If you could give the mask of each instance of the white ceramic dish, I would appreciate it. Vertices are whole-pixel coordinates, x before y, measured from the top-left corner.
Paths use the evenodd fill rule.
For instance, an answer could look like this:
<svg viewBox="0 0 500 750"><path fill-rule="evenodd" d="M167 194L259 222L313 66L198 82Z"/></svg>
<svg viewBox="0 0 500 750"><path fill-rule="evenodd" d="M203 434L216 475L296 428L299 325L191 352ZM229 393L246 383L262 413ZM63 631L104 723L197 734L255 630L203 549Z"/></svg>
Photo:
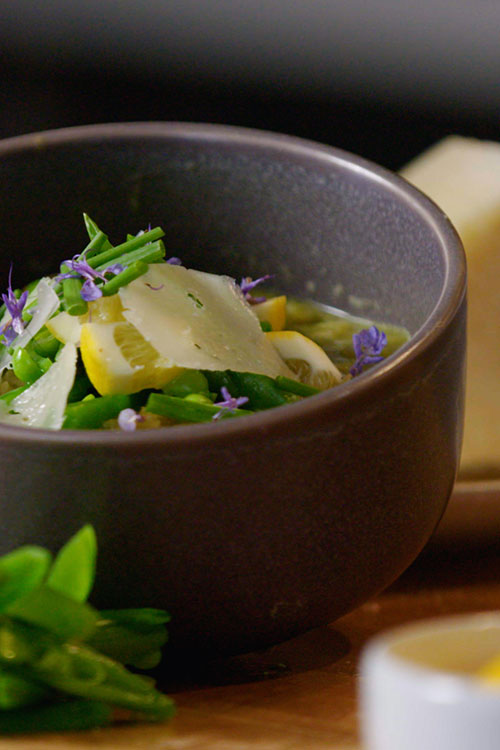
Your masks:
<svg viewBox="0 0 500 750"><path fill-rule="evenodd" d="M500 653L500 612L445 618L414 623L385 633L370 642L362 655L360 682L361 729L364 750L497 750L500 746L500 685L493 687L482 683L474 674L479 668Z"/></svg>

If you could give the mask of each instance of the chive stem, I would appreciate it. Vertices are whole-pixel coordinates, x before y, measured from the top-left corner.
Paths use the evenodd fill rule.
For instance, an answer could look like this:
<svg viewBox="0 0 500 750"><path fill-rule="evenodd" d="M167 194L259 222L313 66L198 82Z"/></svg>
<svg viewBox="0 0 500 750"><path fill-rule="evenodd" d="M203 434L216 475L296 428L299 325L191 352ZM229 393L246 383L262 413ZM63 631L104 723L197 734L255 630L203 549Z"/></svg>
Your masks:
<svg viewBox="0 0 500 750"><path fill-rule="evenodd" d="M132 263L126 268L104 284L101 288L103 296L109 296L114 294L122 287L146 273L148 269L148 264L140 260L139 260Z"/></svg>
<svg viewBox="0 0 500 750"><path fill-rule="evenodd" d="M79 316L84 314L87 312L88 308L87 302L81 297L81 291L83 284L82 280L79 278L67 278L62 280L63 307L71 316ZM67 265L61 263L61 273L69 273L70 271Z"/></svg>
<svg viewBox="0 0 500 750"><path fill-rule="evenodd" d="M165 255L165 248L163 242L159 240L145 246L121 255L114 259L114 263L118 263L125 266L137 261L143 261L146 263L155 263L161 261ZM107 262L95 268L100 272L104 272L110 264Z"/></svg>
<svg viewBox="0 0 500 750"><path fill-rule="evenodd" d="M101 266L108 265L111 261L115 261L121 255L130 253L130 252L164 236L164 232L159 226L153 229L133 238L133 239L104 251L88 259L88 262L91 267L96 269Z"/></svg>

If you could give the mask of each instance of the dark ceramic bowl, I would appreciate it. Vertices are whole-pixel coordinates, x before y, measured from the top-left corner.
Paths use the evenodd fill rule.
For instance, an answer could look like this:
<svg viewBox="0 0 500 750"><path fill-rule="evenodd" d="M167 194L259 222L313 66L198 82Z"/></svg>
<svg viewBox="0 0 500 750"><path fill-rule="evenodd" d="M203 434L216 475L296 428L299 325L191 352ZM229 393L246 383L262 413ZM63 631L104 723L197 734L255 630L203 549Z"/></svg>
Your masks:
<svg viewBox="0 0 500 750"><path fill-rule="evenodd" d="M201 269L255 277L271 271L284 291L335 305L407 326L413 337L398 353L349 383L296 404L219 424L184 426L135 433L78 431L51 432L0 426L1 552L28 541L56 549L83 524L90 521L97 530L100 554L93 602L108 607L143 605L164 607L172 611L172 644L179 649L227 653L262 647L335 619L389 584L418 554L441 518L454 482L461 435L464 348L465 268L459 238L438 208L397 176L348 153L288 137L210 125L148 123L92 126L24 136L0 142L0 196L1 276L6 287L9 264L13 258L16 285L54 269L84 245L81 211L87 211L115 240L152 222L164 226L168 252Z"/></svg>

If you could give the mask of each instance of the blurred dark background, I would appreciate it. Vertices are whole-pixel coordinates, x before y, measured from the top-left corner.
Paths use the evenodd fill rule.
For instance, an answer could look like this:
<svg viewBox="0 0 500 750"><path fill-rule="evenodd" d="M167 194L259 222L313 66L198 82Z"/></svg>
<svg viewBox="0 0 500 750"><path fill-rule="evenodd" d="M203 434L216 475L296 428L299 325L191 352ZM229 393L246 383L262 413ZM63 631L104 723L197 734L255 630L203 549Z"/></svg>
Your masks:
<svg viewBox="0 0 500 750"><path fill-rule="evenodd" d="M453 133L500 140L500 44L500 3L496 0L360 0L258 1L217 0L45 0L4 0L0 14L0 138L46 129L98 122L150 120L182 120L227 123L294 134L344 148L395 169L443 136Z"/></svg>

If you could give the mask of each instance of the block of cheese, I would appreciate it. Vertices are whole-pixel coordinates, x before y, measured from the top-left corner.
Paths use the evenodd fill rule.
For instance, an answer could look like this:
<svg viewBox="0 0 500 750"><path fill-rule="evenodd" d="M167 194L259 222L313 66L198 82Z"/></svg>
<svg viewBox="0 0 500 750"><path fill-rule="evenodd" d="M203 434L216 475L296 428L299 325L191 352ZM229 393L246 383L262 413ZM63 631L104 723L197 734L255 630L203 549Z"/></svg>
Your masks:
<svg viewBox="0 0 500 750"><path fill-rule="evenodd" d="M466 252L468 268L468 344L465 427L460 477L466 479L500 477L500 144L451 135L433 146L407 165L401 172L404 177L432 199L448 216L461 237Z"/></svg>

